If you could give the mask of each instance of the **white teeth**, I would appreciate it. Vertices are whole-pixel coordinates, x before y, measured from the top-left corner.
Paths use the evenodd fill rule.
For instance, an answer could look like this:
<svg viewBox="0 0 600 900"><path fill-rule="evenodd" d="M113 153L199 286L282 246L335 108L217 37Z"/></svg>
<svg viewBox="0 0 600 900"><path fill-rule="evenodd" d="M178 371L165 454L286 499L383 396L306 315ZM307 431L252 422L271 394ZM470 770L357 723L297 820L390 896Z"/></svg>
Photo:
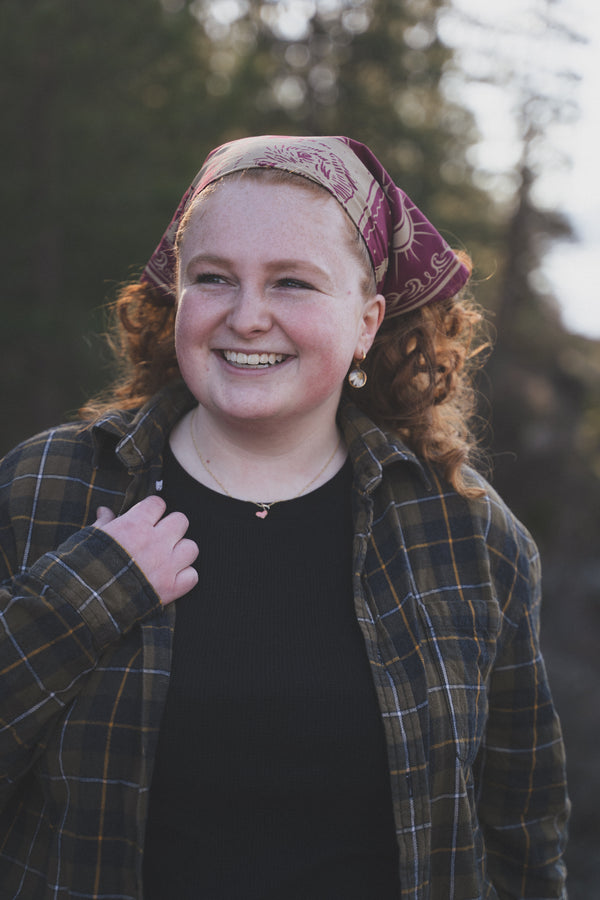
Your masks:
<svg viewBox="0 0 600 900"><path fill-rule="evenodd" d="M223 355L228 362L238 365L261 366L274 365L281 362L286 358L286 354L266 353L267 352L249 354L228 350L224 350Z"/></svg>

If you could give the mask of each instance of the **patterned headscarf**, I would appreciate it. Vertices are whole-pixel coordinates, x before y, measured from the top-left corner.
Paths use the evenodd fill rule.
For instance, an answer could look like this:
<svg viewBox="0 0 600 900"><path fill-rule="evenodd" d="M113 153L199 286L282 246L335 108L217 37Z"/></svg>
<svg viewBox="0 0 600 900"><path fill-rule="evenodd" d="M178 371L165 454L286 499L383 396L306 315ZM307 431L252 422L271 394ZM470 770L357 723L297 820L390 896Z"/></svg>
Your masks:
<svg viewBox="0 0 600 900"><path fill-rule="evenodd" d="M141 280L149 283L173 298L175 263L175 238L182 218L199 193L210 184L225 175L249 169L273 168L295 173L319 184L329 191L347 212L365 241L373 265L378 291L386 297L388 311L404 312L453 295L467 282L469 272L437 231L413 202L393 181L372 152L363 144L345 137L312 137L258 136L230 142L212 151L183 197L168 228L142 274Z"/></svg>

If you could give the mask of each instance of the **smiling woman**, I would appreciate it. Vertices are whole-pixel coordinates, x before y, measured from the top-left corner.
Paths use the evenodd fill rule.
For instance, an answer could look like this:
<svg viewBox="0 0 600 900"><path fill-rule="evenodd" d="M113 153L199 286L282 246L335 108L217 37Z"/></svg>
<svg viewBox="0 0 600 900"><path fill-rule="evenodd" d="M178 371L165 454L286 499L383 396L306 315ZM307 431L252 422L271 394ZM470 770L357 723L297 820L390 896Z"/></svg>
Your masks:
<svg viewBox="0 0 600 900"><path fill-rule="evenodd" d="M401 204L394 225L404 260L397 280L409 309L398 316L398 296L391 274L387 279L387 314L363 369L370 380L365 390L352 398L377 424L393 428L415 450L442 465L448 478L465 493L469 490L462 478L462 466L477 450L469 425L476 403L470 375L487 343L480 335L481 316L477 307L464 297L444 303L435 293L440 277L415 252L419 228L432 228L406 197L406 208ZM242 180L244 184L255 181L283 187L297 186L304 195L322 203L331 198L330 187L297 172L263 165L255 168L235 170L204 184L191 203L189 190L147 268L141 284L125 285L116 304L117 324L113 345L121 365L121 377L104 396L88 403L81 411L84 418L94 418L115 406L134 409L147 401L159 388L181 376L174 343L175 297L182 239L193 212L199 221L203 206L220 184ZM358 287L365 298L377 294L374 264L362 234L349 215L339 215L341 207L337 204L339 234L335 229L323 237L322 247L330 247L332 234L340 241L346 234L346 250L359 266ZM433 284L436 303L423 307L423 279ZM346 204L352 192L332 166L340 196ZM451 255L455 267L460 260L459 275L465 280L470 262L463 254ZM440 293L454 290L454 283L442 284ZM417 309L411 313L411 294L416 294ZM285 226L290 229L290 218L286 209L283 214ZM387 256L380 265L387 274ZM440 239L439 249L450 252ZM415 223L406 210L413 210ZM359 208L357 221L365 214ZM204 272L203 280L214 277ZM408 264L414 254L416 262Z"/></svg>
<svg viewBox="0 0 600 900"><path fill-rule="evenodd" d="M470 270L364 146L349 138L261 137L232 142L212 152L184 196L140 279L120 292L115 347L123 369L107 395L82 410L83 420L35 437L9 454L0 467L0 508L3 692L0 877L6 897L117 896L127 900L397 899L459 900L565 896L562 855L567 814L562 740L539 650L539 558L530 536L469 462L474 444L469 427L474 395L468 372L481 347L479 312L462 293Z"/></svg>

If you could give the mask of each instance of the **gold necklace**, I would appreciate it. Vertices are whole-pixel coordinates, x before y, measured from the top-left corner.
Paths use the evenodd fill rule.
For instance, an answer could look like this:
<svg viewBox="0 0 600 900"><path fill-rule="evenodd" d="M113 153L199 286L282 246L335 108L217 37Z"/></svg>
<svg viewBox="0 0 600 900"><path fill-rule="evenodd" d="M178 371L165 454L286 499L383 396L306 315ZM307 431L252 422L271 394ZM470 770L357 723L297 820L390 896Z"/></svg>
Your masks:
<svg viewBox="0 0 600 900"><path fill-rule="evenodd" d="M190 418L190 433L192 442L200 463L213 480L219 486L226 496L235 499L232 495L212 471L204 460L197 445L195 437L195 422L198 409L197 406ZM317 473L298 493L287 499L296 499L306 492L327 468L333 459L342 442L341 436L333 452L322 467ZM282 500L276 500L269 503L254 501L248 501L260 508L254 514L259 518L264 519L272 507L276 504L282 502Z"/></svg>

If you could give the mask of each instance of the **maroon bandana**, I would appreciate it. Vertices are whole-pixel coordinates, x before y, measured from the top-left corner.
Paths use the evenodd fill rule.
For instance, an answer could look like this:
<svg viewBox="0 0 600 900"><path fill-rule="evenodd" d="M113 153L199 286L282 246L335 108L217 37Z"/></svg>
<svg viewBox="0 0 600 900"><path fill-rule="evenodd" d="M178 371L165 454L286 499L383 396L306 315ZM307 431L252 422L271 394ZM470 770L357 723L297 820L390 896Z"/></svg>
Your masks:
<svg viewBox="0 0 600 900"><path fill-rule="evenodd" d="M378 289L386 298L388 311L405 312L455 294L467 281L469 272L437 231L405 193L397 187L380 163L365 145L345 137L308 137L260 136L233 141L212 151L182 199L168 228L142 274L141 280L152 284L170 297L174 297L175 239L180 222L192 202L206 186L227 174L248 169L267 168L279 169L295 173L319 184L329 191L347 212L365 241L372 261Z"/></svg>

